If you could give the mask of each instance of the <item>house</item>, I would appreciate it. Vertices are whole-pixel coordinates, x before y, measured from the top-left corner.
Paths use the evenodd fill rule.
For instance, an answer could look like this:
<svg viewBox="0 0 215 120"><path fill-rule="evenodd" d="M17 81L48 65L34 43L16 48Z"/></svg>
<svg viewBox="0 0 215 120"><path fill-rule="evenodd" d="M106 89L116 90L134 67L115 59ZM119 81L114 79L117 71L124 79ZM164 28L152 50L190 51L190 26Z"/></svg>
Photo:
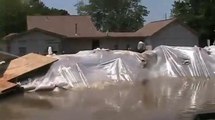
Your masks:
<svg viewBox="0 0 215 120"><path fill-rule="evenodd" d="M145 37L145 43L153 48L154 48L160 45L177 46L190 46L199 45L198 36L198 34L193 30L178 20L174 18L172 19L156 21L150 23L146 25L142 28L137 31L136 34L141 35Z"/></svg>
<svg viewBox="0 0 215 120"><path fill-rule="evenodd" d="M146 25L141 29L135 32L101 32L97 30L92 21L90 16L27 16L27 31L20 33L10 35L3 37L7 42L7 48L8 52L18 55L23 55L31 52L43 54L47 54L47 49L50 45L52 47L54 52L59 54L64 53L76 53L81 50L89 50L97 48L118 49L126 50L126 49L130 48L135 51L137 45L139 41L144 41L148 47L153 48L160 45L172 45L191 46L198 45L198 35L192 30L177 20L176 19L172 19L153 22Z"/></svg>

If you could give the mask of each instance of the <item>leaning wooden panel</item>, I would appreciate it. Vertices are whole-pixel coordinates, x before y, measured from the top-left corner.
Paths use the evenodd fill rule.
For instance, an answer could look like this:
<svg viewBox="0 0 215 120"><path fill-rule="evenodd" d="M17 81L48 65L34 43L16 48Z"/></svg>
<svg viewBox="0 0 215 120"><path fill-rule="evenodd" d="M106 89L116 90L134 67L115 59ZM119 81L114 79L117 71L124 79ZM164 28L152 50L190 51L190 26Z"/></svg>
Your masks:
<svg viewBox="0 0 215 120"><path fill-rule="evenodd" d="M1 81L0 84L0 95L7 91L10 91L8 90L15 88L13 87L18 87L16 86L18 85L10 82L5 81Z"/></svg>
<svg viewBox="0 0 215 120"><path fill-rule="evenodd" d="M1 78L0 77L0 81L4 80L5 81L9 81L23 75L35 70L36 70L47 65L51 64L56 61L58 60L55 58L48 57L32 53L29 54L22 57L20 57L11 61L8 66L8 67Z"/></svg>

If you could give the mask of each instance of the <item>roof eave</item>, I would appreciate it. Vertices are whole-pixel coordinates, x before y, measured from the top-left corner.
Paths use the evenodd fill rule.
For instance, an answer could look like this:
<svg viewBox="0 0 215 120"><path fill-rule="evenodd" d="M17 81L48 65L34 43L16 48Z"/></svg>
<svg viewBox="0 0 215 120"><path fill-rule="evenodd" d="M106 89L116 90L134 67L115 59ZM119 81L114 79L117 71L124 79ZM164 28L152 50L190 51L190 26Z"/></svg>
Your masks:
<svg viewBox="0 0 215 120"><path fill-rule="evenodd" d="M36 31L41 32L47 34L53 35L60 38L66 38L68 37L60 34L59 34L48 31L38 28L35 28L28 30L24 32L20 33L17 34L9 37L5 39L2 40L8 41L13 40L13 39L27 34L33 32L38 32Z"/></svg>

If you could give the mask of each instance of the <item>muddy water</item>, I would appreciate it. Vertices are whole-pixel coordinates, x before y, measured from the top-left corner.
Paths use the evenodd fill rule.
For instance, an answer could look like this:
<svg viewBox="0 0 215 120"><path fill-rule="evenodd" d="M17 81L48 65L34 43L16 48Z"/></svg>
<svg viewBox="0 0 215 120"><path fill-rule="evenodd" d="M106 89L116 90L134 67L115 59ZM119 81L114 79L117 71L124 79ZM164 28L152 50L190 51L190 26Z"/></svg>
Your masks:
<svg viewBox="0 0 215 120"><path fill-rule="evenodd" d="M120 83L103 87L86 88L69 90L61 90L57 92L45 92L27 93L10 97L0 101L0 119L3 120L73 120L143 120L191 120L194 115L202 111L215 111L214 86L213 80L203 80L181 79L159 79L157 80L151 80L144 84L140 83Z"/></svg>

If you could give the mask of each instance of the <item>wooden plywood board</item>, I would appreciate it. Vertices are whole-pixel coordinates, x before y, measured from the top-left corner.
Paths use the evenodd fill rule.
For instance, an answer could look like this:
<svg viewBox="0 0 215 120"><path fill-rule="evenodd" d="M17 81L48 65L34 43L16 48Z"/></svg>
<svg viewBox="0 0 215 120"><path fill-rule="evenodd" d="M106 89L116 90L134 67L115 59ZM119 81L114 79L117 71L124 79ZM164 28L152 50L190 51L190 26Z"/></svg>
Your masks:
<svg viewBox="0 0 215 120"><path fill-rule="evenodd" d="M5 90L6 91L12 89L18 85L10 82L5 81L1 81L0 84L0 94L3 94Z"/></svg>
<svg viewBox="0 0 215 120"><path fill-rule="evenodd" d="M48 57L32 53L29 54L22 57L20 57L11 61L8 66L8 67L5 72L4 71L3 77L0 78L0 81L9 81L23 75L35 70L36 70L47 65L51 64L56 61L58 60L55 58Z"/></svg>

